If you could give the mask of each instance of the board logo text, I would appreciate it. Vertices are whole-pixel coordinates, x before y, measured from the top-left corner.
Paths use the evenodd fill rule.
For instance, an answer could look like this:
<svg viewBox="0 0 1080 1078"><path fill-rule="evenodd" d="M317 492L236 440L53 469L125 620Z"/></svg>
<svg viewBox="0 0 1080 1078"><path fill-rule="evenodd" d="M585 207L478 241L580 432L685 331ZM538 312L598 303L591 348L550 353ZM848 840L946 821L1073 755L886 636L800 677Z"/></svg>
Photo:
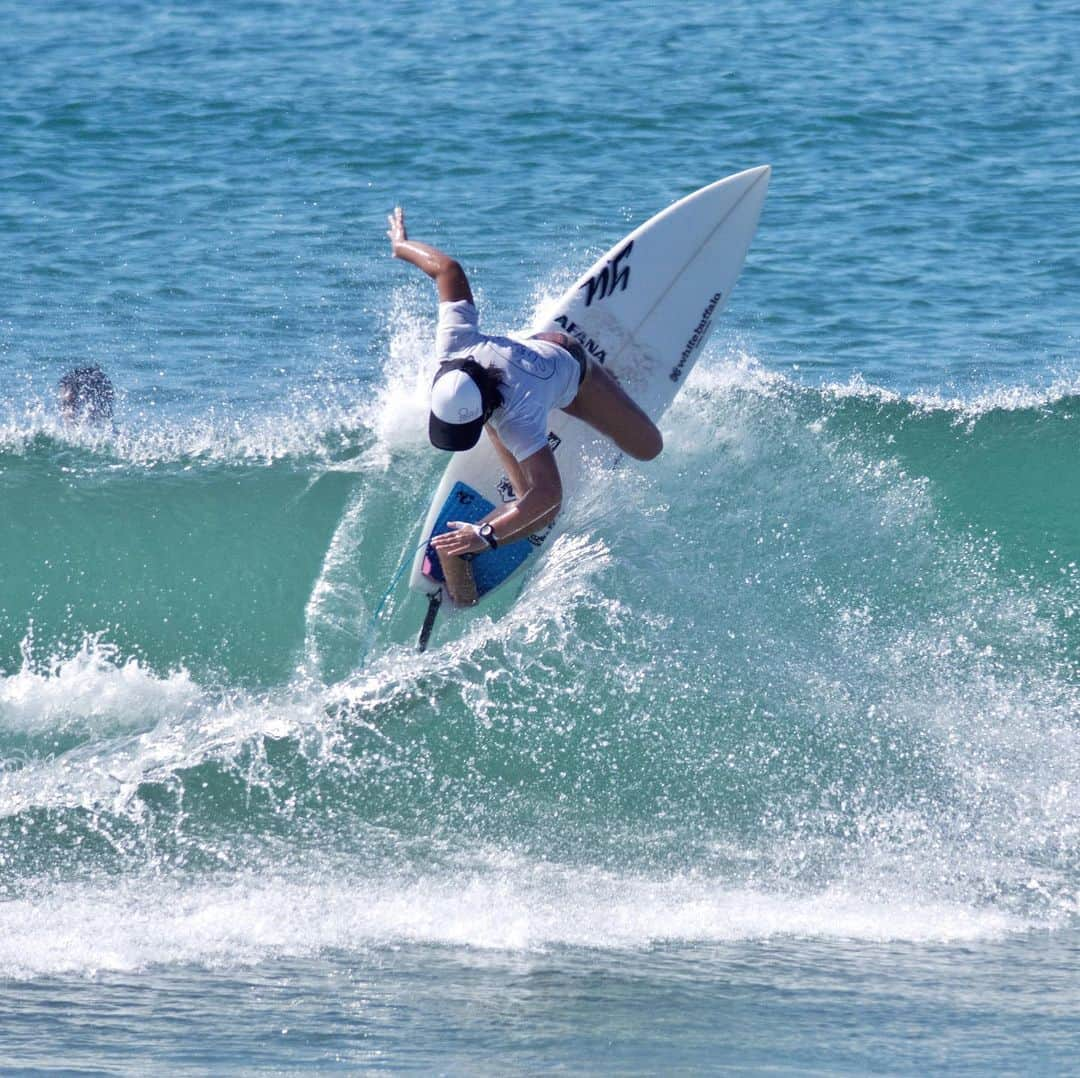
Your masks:
<svg viewBox="0 0 1080 1078"><path fill-rule="evenodd" d="M556 324L560 325L566 334L571 337L584 347L588 354L600 364L604 364L606 357L606 349L602 348L591 336L576 323L570 320L564 315L558 315L554 320Z"/></svg>
<svg viewBox="0 0 1080 1078"><path fill-rule="evenodd" d="M591 306L594 300L602 300L612 295L617 289L625 291L629 283L630 267L627 260L633 248L633 241L630 241L607 262L601 271L588 279L580 288L586 291L585 307Z"/></svg>
<svg viewBox="0 0 1080 1078"><path fill-rule="evenodd" d="M679 361L670 373L671 380L675 382L679 381L686 365L704 339L710 327L713 315L722 297L722 293L718 292L712 296L691 336L681 354Z"/></svg>

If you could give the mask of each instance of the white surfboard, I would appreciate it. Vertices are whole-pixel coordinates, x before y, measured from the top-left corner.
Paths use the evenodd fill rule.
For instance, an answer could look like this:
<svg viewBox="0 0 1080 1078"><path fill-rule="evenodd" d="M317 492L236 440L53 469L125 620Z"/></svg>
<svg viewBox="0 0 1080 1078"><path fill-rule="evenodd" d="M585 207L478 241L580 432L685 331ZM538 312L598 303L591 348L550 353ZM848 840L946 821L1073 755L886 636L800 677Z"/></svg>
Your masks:
<svg viewBox="0 0 1080 1078"><path fill-rule="evenodd" d="M770 166L760 166L715 182L678 201L620 240L521 335L554 330L574 336L594 359L612 371L637 402L656 422L682 387L738 277L756 228L768 186ZM474 449L452 456L425 519L421 541L445 530L446 519L477 520L516 496L488 439L484 436ZM559 465L566 505L580 479L587 451L607 453L614 462L619 451L582 422L555 410L550 417L549 438ZM477 556L472 563L480 596L502 585L536 556L554 528ZM431 547L421 546L412 567L410 586L432 597L441 597L442 573Z"/></svg>

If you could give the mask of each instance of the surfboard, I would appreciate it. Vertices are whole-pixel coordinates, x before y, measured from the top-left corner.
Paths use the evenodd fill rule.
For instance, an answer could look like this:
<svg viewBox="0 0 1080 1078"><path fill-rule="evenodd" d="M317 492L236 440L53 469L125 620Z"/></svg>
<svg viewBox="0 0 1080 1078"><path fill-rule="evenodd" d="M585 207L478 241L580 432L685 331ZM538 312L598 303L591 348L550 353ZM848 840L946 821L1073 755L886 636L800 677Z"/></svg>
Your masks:
<svg viewBox="0 0 1080 1078"><path fill-rule="evenodd" d="M513 335L521 339L542 331L560 331L575 338L594 360L611 370L638 404L657 422L684 384L736 282L757 227L771 172L767 164L729 176L682 198L619 240L550 306L539 311L533 325ZM476 521L517 496L486 436L471 451L453 454L426 514L409 584L433 601L420 643L425 646L443 588L442 572L433 548L422 542L446 530L447 520ZM557 455L566 506L581 478L589 455L615 464L620 451L583 423L557 411L550 416L548 441ZM502 586L536 558L559 522L516 542L476 556L472 564L480 597Z"/></svg>

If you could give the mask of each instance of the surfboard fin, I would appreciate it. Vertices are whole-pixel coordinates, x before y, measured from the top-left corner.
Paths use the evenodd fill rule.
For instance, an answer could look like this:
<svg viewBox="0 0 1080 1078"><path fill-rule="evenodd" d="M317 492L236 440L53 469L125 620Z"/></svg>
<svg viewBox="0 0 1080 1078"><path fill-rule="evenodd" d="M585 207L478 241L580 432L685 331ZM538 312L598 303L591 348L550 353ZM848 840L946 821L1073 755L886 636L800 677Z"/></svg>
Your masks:
<svg viewBox="0 0 1080 1078"><path fill-rule="evenodd" d="M419 635L417 646L418 652L424 652L427 648L437 615L443 599L443 591L441 588L429 594L428 599L428 608Z"/></svg>

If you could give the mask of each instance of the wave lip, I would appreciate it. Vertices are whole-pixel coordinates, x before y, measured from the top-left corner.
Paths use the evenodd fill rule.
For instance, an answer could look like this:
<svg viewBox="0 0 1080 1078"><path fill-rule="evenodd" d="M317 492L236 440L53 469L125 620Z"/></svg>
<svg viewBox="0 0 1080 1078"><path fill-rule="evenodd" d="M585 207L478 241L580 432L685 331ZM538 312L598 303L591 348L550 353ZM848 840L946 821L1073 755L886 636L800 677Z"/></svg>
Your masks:
<svg viewBox="0 0 1080 1078"><path fill-rule="evenodd" d="M97 634L85 637L78 651L65 659L54 655L44 666L34 663L29 653L29 641L23 641L23 663L18 673L0 679L0 729L30 735L75 727L94 734L124 728L139 728L156 721L164 713L183 712L197 703L203 694L184 668L159 678L136 658L120 659L119 649Z"/></svg>
<svg viewBox="0 0 1080 1078"><path fill-rule="evenodd" d="M158 414L152 409L120 411L113 426L67 425L42 401L28 402L21 411L10 405L0 414L0 456L42 456L52 459L65 454L85 454L88 461L111 465L118 462L138 469L168 464L203 462L271 465L280 460L305 460L331 465L352 457L370 438L354 389L328 384L309 394L298 393L286 398L271 412L212 405L197 415L182 417Z"/></svg>

